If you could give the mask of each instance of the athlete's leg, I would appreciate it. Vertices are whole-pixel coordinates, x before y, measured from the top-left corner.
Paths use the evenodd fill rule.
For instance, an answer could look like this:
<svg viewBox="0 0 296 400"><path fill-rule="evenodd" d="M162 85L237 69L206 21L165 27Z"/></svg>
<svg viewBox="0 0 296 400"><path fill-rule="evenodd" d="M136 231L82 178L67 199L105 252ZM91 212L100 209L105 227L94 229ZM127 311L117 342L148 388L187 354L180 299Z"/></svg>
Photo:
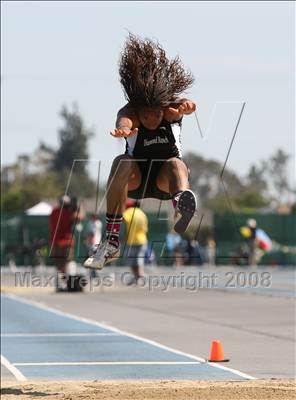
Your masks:
<svg viewBox="0 0 296 400"><path fill-rule="evenodd" d="M133 273L133 277L127 284L127 285L136 284L140 278L144 276L144 261L145 255L146 245L128 245L127 250L127 258L126 260L128 265L130 265L132 273Z"/></svg>
<svg viewBox="0 0 296 400"><path fill-rule="evenodd" d="M159 189L172 195L173 205L177 212L175 215L180 217L175 223L174 228L176 232L181 234L185 232L196 210L197 206L196 198L193 192L189 190L188 173L187 167L183 161L177 158L172 158L165 161L159 172L156 180L156 184Z"/></svg>
<svg viewBox="0 0 296 400"><path fill-rule="evenodd" d="M106 238L109 243L118 248L119 246L119 238L120 228L123 217L122 215L126 204L128 189L135 189L140 186L141 180L141 174L136 162L132 157L124 154L116 157L112 165L107 185L107 202L106 225Z"/></svg>
<svg viewBox="0 0 296 400"><path fill-rule="evenodd" d="M136 162L133 158L127 155L120 155L114 159L108 180L107 187L107 202L106 225L106 237L99 245L95 254L87 259L83 265L89 268L95 268L102 269L106 262L109 262L118 257L120 253L119 244L119 235L122 218L122 214L125 209L128 190L135 190L141 185L141 174Z"/></svg>
<svg viewBox="0 0 296 400"><path fill-rule="evenodd" d="M107 214L122 214L125 209L125 206L127 198L127 194L128 190L135 190L140 186L141 182L141 174L138 166L136 161L130 156L124 154L116 157L113 162L109 176L107 186Z"/></svg>
<svg viewBox="0 0 296 400"><path fill-rule="evenodd" d="M159 189L165 192L169 193L173 196L177 192L183 191L189 188L188 175L188 170L186 165L181 159L177 158L172 158L165 160L159 172L156 180L156 184Z"/></svg>

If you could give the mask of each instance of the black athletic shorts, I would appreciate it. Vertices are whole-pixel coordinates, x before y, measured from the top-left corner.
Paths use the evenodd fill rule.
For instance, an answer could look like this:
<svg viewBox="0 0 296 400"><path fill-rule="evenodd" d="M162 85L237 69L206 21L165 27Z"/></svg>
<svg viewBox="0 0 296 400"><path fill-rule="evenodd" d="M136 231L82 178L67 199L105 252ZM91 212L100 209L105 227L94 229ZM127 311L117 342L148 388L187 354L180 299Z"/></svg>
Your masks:
<svg viewBox="0 0 296 400"><path fill-rule="evenodd" d="M156 181L157 177L160 170L165 161L161 160L151 160L149 159L144 161L142 160L136 160L142 176L140 186L136 189L128 192L128 197L133 199L154 198L162 200L167 200L172 199L172 195L161 190L157 188Z"/></svg>

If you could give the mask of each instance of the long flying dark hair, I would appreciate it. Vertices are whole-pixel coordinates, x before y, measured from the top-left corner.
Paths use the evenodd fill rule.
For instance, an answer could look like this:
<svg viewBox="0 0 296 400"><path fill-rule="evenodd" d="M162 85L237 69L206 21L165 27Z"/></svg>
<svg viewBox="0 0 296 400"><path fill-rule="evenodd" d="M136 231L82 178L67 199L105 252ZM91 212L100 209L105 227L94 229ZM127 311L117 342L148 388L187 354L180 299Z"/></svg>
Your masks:
<svg viewBox="0 0 296 400"><path fill-rule="evenodd" d="M122 85L126 99L133 108L138 109L145 107L164 107L175 101L177 97L193 84L194 78L190 71L186 70L178 56L171 60L167 58L165 51L158 42L154 42L149 39L142 39L130 33L120 57L119 68L120 81Z"/></svg>

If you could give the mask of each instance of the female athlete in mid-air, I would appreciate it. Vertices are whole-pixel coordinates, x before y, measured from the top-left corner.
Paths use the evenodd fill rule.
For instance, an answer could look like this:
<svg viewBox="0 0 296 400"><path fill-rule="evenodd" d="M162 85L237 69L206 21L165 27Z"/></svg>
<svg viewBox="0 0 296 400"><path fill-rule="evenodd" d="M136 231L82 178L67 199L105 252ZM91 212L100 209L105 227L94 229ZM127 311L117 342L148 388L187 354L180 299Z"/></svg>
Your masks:
<svg viewBox="0 0 296 400"><path fill-rule="evenodd" d="M106 237L99 244L95 253L85 261L84 266L91 268L103 268L104 264L119 256L119 234L122 217L127 198L141 199L149 197L164 200L172 200L178 218L174 226L175 231L179 233L185 232L196 210L197 204L194 193L189 190L188 173L188 168L182 159L180 135L183 116L193 113L196 108L195 103L187 99L180 99L180 95L193 84L194 79L191 73L184 68L179 58L168 59L164 50L159 44L147 39L143 40L130 34L126 42L119 64L119 73L127 104L119 110L116 122L116 127L110 134L115 137L124 137L126 142L126 152L114 159L107 185Z"/></svg>

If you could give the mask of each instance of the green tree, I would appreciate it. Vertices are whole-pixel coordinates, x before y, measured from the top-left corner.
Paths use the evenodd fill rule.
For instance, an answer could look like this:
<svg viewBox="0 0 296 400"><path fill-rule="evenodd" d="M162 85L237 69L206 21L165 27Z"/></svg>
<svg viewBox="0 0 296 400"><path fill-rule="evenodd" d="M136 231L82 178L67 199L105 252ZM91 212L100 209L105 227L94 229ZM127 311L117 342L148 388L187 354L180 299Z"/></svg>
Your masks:
<svg viewBox="0 0 296 400"><path fill-rule="evenodd" d="M76 103L74 103L72 112L65 106L63 106L60 115L62 118L65 126L59 130L59 149L56 151L53 162L53 169L58 172L65 170L71 170L72 167L75 160L85 160L85 162L80 162L79 169L81 174L87 175L86 167L89 156L87 147L88 139L92 137L94 134L93 130L86 128Z"/></svg>
<svg viewBox="0 0 296 400"><path fill-rule="evenodd" d="M233 198L233 202L234 202L236 208L243 212L244 211L248 211L252 212L264 207L266 207L269 203L269 199L266 199L261 193L256 190L250 189L251 188L246 188L240 195Z"/></svg>
<svg viewBox="0 0 296 400"><path fill-rule="evenodd" d="M258 191L261 195L265 191L266 191L268 186L266 180L266 175L268 167L267 168L267 163L263 161L260 166L252 165L251 166L248 173L247 178L247 185L254 190Z"/></svg>
<svg viewBox="0 0 296 400"><path fill-rule="evenodd" d="M259 167L252 165L246 179L241 178L234 172L226 167L223 172L223 179L221 179L221 174L223 166L220 162L210 159L205 159L200 155L192 153L187 153L184 158L190 169L190 182L193 189L198 195L203 206L217 212L227 212L232 211L236 212L247 211L253 212L268 205L270 200L266 193L267 187L265 176L267 169L263 161Z"/></svg>
<svg viewBox="0 0 296 400"><path fill-rule="evenodd" d="M57 198L64 189L59 184L55 173L49 172L48 173L28 175L22 182L17 182L7 191L1 196L1 210L7 212L24 211L39 202L45 199Z"/></svg>
<svg viewBox="0 0 296 400"><path fill-rule="evenodd" d="M86 127L77 105L74 102L72 111L65 106L63 106L60 114L63 120L64 125L59 131L59 147L53 156L52 168L58 175L60 184L64 186L65 189L69 182L69 194L80 197L84 196L88 197L93 195L95 190L95 186L88 174L87 169L87 165L89 157L87 145L88 145L88 140L94 135L94 131Z"/></svg>
<svg viewBox="0 0 296 400"><path fill-rule="evenodd" d="M207 206L210 200L226 190L228 194L232 196L238 194L244 187L241 179L232 171L226 168L223 173L223 183L220 176L223 168L222 163L212 159L206 159L198 154L192 153L185 153L184 159L190 169L190 182L193 190L197 192L204 206Z"/></svg>
<svg viewBox="0 0 296 400"><path fill-rule="evenodd" d="M55 198L65 192L65 190L68 186L68 194L79 198L91 196L95 194L95 185L89 177L87 170L88 151L87 146L89 138L93 135L93 131L85 127L82 117L79 112L78 107L75 103L71 112L65 105L61 110L61 114L64 124L63 128L59 132L59 148L56 150L45 143L41 142L38 147L31 155L25 154L20 155L17 160L13 165L1 168L2 175L1 190L2 188L1 209L4 211L24 211L38 202L44 199ZM83 162L73 162L78 159L86 160Z"/></svg>
<svg viewBox="0 0 296 400"><path fill-rule="evenodd" d="M18 189L12 189L2 194L1 199L1 211L6 212L10 212L23 211L24 209L23 205L24 203L24 194Z"/></svg>
<svg viewBox="0 0 296 400"><path fill-rule="evenodd" d="M281 203L285 201L285 198L288 194L294 192L290 187L288 179L288 165L290 156L282 150L278 149L273 156L272 155L268 161L268 169L270 177L271 182L275 191L278 203Z"/></svg>
<svg viewBox="0 0 296 400"><path fill-rule="evenodd" d="M55 157L55 149L48 145L42 141L39 144L38 148L34 151L34 156L35 162L38 166L38 171L39 169L40 173L47 172L53 169L53 161Z"/></svg>

